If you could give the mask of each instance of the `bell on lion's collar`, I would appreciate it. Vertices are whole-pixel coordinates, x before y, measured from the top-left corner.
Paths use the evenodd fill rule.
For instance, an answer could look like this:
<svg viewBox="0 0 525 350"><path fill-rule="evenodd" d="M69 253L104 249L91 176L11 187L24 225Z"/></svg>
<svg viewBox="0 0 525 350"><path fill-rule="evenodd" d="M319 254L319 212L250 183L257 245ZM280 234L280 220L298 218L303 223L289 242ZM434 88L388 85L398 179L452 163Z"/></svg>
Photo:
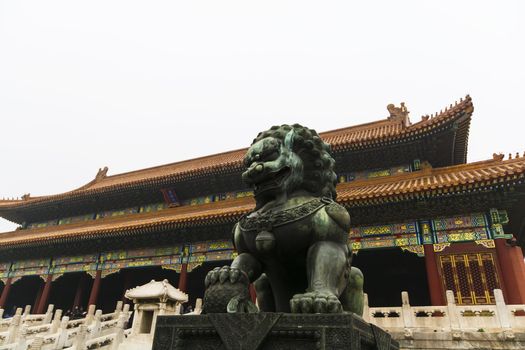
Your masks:
<svg viewBox="0 0 525 350"><path fill-rule="evenodd" d="M266 231L262 231L257 234L255 241L256 248L259 252L263 253L271 251L275 246L275 237L273 233Z"/></svg>

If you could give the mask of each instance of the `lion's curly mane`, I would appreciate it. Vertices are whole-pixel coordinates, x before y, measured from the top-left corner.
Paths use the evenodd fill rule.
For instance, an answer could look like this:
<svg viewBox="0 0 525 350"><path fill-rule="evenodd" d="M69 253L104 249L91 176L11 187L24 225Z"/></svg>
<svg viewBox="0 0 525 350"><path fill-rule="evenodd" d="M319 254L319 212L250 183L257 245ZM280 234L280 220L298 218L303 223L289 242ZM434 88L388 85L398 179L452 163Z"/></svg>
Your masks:
<svg viewBox="0 0 525 350"><path fill-rule="evenodd" d="M274 126L267 130L262 132L253 140L253 144L264 138L271 137L281 140L284 144L285 137L292 129L294 130L292 151L299 156L303 163L304 174L304 178L300 187L316 196L324 196L336 200L336 192L335 188L337 181L337 177L334 169L335 161L331 155L331 147L321 139L316 131L302 126L298 124L286 125Z"/></svg>

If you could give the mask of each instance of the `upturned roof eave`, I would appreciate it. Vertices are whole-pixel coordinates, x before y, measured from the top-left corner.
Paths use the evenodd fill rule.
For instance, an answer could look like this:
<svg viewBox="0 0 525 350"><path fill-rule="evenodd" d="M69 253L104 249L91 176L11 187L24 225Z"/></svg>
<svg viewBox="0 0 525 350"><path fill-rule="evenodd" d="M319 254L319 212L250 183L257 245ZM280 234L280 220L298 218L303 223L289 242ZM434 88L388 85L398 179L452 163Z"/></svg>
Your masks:
<svg viewBox="0 0 525 350"><path fill-rule="evenodd" d="M442 195L464 194L473 189L477 191L489 189L494 186L498 187L525 182L525 157L503 161L497 157L491 160L436 169L424 169L420 172L394 176L382 179L362 180L338 185L338 201L347 207L368 205L400 199L409 199L419 196L438 197ZM196 206L188 206L169 209L155 213L139 214L131 214L119 218L103 219L86 223L27 230L21 230L0 234L0 247L5 248L23 244L51 243L63 239L81 239L99 237L126 232L130 235L134 232L153 231L179 227L203 226L214 220L233 222L254 208L253 197L236 199ZM496 171L491 175L481 175L477 178L466 180L450 180L477 174L481 174L480 169ZM392 185L401 183L412 184L419 187L400 189ZM447 181L439 184L432 182L443 177L448 174ZM423 180L421 187L416 180ZM378 192L379 187L384 190Z"/></svg>
<svg viewBox="0 0 525 350"><path fill-rule="evenodd" d="M66 201L80 200L94 196L130 191L141 187L180 181L204 176L208 176L240 170L242 166L242 155L247 149L236 150L174 163L110 176L106 176L107 168L94 179L87 184L71 191L59 194L25 198L21 200L0 201L0 216L14 222L21 223L19 211L28 210L42 206L52 205ZM385 146L411 138L422 138L429 137L434 130L450 123L460 122L467 125L459 126L461 133L453 138L455 154L452 159L452 164L461 164L466 162L468 138L468 131L473 110L471 98L467 95L467 98L455 106L451 107L431 118L409 125L397 133L382 135L378 137L364 138L351 141L343 140L331 144L335 152L353 149L360 150ZM384 119L378 121L321 133L322 138L337 139L364 130L373 130L374 125L379 126L395 122ZM207 160L224 157L230 160L211 166L154 176L156 171L185 164ZM130 181L124 180L131 176L137 177L139 173L153 174Z"/></svg>

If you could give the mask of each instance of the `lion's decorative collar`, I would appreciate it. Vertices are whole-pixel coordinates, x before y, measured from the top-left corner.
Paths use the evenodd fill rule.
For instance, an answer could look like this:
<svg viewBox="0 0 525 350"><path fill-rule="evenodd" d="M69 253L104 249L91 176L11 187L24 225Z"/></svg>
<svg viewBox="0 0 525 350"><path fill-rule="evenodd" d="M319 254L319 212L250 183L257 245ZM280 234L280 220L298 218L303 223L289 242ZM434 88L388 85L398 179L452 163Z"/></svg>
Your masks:
<svg viewBox="0 0 525 350"><path fill-rule="evenodd" d="M301 205L284 210L274 211L270 210L263 213L258 216L249 218L247 213L239 222L239 226L242 231L271 231L273 228L285 225L305 218L313 214L325 206L334 203L332 199L325 197L315 198Z"/></svg>

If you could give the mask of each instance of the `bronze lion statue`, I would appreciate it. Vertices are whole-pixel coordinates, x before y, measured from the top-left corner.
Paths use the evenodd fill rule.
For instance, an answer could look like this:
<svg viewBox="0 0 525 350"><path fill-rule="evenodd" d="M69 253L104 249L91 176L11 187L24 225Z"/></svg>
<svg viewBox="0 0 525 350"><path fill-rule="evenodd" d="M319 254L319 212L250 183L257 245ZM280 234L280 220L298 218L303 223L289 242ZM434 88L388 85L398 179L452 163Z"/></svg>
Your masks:
<svg viewBox="0 0 525 350"><path fill-rule="evenodd" d="M260 311L269 312L316 313L330 313L353 312L362 316L363 306L363 276L359 270L351 266L352 256L351 248L347 243L350 224L350 217L346 209L334 201L336 197L336 176L330 146L321 139L315 130L296 124L276 126L257 135L244 158L245 171L242 175L243 181L253 188L256 204L255 209L240 220L233 229L233 240L238 253L231 265L209 271L205 281L204 312L256 312L257 308L249 301L248 283L254 283Z"/></svg>

